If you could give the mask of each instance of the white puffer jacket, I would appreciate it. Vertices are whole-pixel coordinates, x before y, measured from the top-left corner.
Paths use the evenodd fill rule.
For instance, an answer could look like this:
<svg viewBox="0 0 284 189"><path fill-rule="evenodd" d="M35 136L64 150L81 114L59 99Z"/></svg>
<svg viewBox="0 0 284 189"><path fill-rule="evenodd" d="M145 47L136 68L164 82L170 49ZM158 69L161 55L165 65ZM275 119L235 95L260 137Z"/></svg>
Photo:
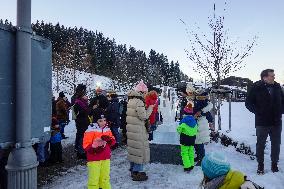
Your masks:
<svg viewBox="0 0 284 189"><path fill-rule="evenodd" d="M142 97L143 96L139 93L135 91L132 91L128 93L128 95L131 99L129 101L127 105L127 110L126 114L127 114L126 120L127 124L126 128L127 130L127 143L128 147L127 148L129 161L132 162L139 164L148 163L150 160L150 151L148 139L148 133L145 126L145 120L149 118L149 117L152 112L152 108L149 108L146 110L144 102L140 99L139 98L135 98L135 96L137 97L138 96Z"/></svg>
<svg viewBox="0 0 284 189"><path fill-rule="evenodd" d="M210 133L209 124L205 116L200 116L202 117L198 118L197 125L198 123L198 132L196 136L195 144L203 144L209 142L210 142ZM209 102L207 106L202 109L202 111L203 113L210 112L210 111L213 107L212 103Z"/></svg>

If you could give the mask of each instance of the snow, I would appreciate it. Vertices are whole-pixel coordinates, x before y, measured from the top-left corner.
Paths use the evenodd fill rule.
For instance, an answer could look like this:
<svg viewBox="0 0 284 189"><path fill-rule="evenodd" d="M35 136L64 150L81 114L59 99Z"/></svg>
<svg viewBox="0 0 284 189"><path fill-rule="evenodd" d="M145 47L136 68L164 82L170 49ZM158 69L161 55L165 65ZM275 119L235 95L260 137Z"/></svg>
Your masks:
<svg viewBox="0 0 284 189"><path fill-rule="evenodd" d="M86 85L87 87L87 92L90 96L92 93L92 91L99 87L104 90L113 90L113 85L114 85L113 81L109 78L81 71L76 71L75 74L75 84L77 85L82 83ZM74 80L74 71L68 68L64 68L64 69L58 72L58 83L59 91L54 93L56 97L60 91L62 91L72 96L74 91L73 88L73 82L69 82ZM52 85L53 91L56 91L57 85L57 72L53 70L52 75Z"/></svg>
<svg viewBox="0 0 284 189"><path fill-rule="evenodd" d="M112 188L115 189L126 189L130 188L135 189L158 189L175 188L179 189L188 188L199 188L199 185L203 177L202 171L200 167L195 167L191 173L184 173L181 165L158 164L154 163L145 165L145 170L150 178L146 181L142 182L135 182L131 180L129 169L129 163L127 160L127 153L125 148L119 148L113 152L111 162L111 175L110 173ZM231 164L231 168L234 170L238 170L247 175L249 179L266 188L273 189L282 189L284 184L284 148L282 144L281 148L280 161L279 166L280 172L276 173L272 173L270 169L270 143L269 141L265 153L265 175L257 175L256 172L257 164L256 160L251 160L249 156L236 152L235 147L225 147L218 143L213 142L205 146L206 152L219 151L223 152L228 158ZM231 137L235 140L240 142L244 142L252 147L252 150L255 151L255 146L256 140L254 124L254 115L252 114L245 108L244 103L238 102L232 104L232 130L227 133L228 127L228 103L224 103L221 108L222 118L222 132ZM158 127L157 131L155 131L153 143L172 144L179 144L179 139L176 133L176 128L178 123L174 123L175 110L172 110L170 102L168 98L164 99L162 97L160 108L164 118L164 123ZM62 188L69 189L86 188L87 178L87 170L86 166L78 166L68 170L64 176L60 177L48 186L43 187L44 189L49 188L53 189ZM75 125L73 120L66 128L66 135L70 137L69 139L65 140L63 145L73 143L75 136ZM163 103L162 100L165 100L166 107L163 107Z"/></svg>

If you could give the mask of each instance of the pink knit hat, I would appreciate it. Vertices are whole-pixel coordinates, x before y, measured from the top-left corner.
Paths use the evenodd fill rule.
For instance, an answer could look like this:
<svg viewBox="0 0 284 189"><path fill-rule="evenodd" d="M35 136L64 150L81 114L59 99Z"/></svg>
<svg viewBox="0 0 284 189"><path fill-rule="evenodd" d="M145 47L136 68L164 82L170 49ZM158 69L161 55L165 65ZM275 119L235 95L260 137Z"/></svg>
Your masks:
<svg viewBox="0 0 284 189"><path fill-rule="evenodd" d="M141 80L138 85L134 88L135 91L140 92L148 92L148 88L147 87L144 83L143 80Z"/></svg>

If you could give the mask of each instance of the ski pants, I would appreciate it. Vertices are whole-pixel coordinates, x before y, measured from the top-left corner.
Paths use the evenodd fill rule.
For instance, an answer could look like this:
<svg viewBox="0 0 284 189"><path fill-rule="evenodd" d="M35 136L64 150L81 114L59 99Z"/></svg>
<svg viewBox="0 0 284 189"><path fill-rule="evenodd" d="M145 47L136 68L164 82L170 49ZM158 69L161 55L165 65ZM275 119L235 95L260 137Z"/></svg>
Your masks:
<svg viewBox="0 0 284 189"><path fill-rule="evenodd" d="M108 159L109 160L104 160L88 162L87 164L88 170L88 189L100 189L98 188L106 189L111 189L110 178L110 160Z"/></svg>
<svg viewBox="0 0 284 189"><path fill-rule="evenodd" d="M181 145L181 154L184 168L188 168L194 166L194 146L189 146Z"/></svg>

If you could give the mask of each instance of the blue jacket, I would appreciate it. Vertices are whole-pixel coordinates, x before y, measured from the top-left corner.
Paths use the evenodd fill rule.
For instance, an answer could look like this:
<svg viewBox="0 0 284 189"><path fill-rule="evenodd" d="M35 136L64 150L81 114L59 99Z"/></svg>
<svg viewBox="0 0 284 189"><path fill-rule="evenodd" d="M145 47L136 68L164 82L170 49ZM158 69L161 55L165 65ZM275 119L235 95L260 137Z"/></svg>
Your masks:
<svg viewBox="0 0 284 189"><path fill-rule="evenodd" d="M50 143L54 144L55 143L61 142L62 138L61 134L62 133L58 132L57 133L50 137Z"/></svg>

